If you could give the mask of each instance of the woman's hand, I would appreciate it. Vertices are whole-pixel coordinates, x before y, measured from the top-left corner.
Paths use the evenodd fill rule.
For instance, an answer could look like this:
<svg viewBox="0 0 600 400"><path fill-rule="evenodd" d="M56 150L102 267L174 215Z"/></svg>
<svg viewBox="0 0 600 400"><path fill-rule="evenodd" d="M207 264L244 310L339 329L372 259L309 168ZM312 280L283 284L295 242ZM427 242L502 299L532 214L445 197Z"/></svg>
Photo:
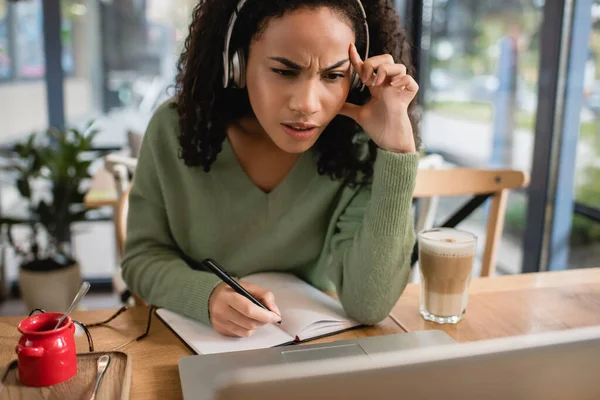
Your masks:
<svg viewBox="0 0 600 400"><path fill-rule="evenodd" d="M263 304L273 312L267 311L256 305L243 296L237 293L226 284L224 283L219 284L213 291L209 300L209 309L210 319L214 330L226 336L245 337L251 336L257 328L268 323L275 323L281 321L280 312L275 302L273 293L249 283L239 282L244 288Z"/></svg>
<svg viewBox="0 0 600 400"><path fill-rule="evenodd" d="M407 72L406 67L402 64L395 64L392 55L381 55L370 58L363 62L354 45L351 44L349 52L350 61L364 84L369 87L371 98L369 102L362 106L346 103L341 110L340 114L354 119L380 148L393 152L404 153L417 152L411 123L408 114L408 107L418 91L418 86L414 79Z"/></svg>

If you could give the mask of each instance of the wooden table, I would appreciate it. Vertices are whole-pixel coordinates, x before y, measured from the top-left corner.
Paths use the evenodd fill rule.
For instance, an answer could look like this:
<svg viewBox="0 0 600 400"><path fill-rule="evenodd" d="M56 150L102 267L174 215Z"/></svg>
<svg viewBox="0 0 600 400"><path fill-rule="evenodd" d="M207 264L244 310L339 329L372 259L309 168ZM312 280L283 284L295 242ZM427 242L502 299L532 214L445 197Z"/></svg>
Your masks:
<svg viewBox="0 0 600 400"><path fill-rule="evenodd" d="M132 358L132 377L130 399L178 399L182 398L177 362L181 357L193 354L171 331L158 317L154 315L150 334L139 342L134 342L121 349ZM144 332L149 310L145 307L133 307L106 326L90 328L96 351L109 351ZM16 328L22 317L1 317L0 322L0 365L4 366L16 357L14 349L21 335ZM320 343L360 337L373 336L404 332L390 317L376 326L349 331L310 343ZM102 321L112 315L116 310L73 312L73 318L86 324ZM87 340L83 337L76 337L78 353L88 352Z"/></svg>
<svg viewBox="0 0 600 400"><path fill-rule="evenodd" d="M475 279L471 282L470 299L466 319L455 325L439 325L424 321L418 311L418 285L409 285L388 319L376 326L347 332L310 343L314 343L429 329L442 329L457 340L462 342L595 325L600 324L600 268L570 271ZM133 368L131 394L131 399L176 399L182 397L177 364L179 358L193 353L155 316L149 336L139 342L130 344L123 349L132 359ZM97 351L109 351L144 332L148 308L138 307L129 310L106 326L91 329ZM0 366L16 358L14 350L20 334L15 328L22 317L2 317L0 321ZM87 324L104 320L116 310L73 312L74 319ZM82 337L77 337L78 352L87 352L87 341Z"/></svg>
<svg viewBox="0 0 600 400"><path fill-rule="evenodd" d="M443 330L459 342L465 342L587 326L600 325L600 268L586 269L476 279L471 282L469 294L469 301L465 318L456 325L441 325L426 321L419 315L419 284L409 284L391 314L392 318L408 332L435 329Z"/></svg>

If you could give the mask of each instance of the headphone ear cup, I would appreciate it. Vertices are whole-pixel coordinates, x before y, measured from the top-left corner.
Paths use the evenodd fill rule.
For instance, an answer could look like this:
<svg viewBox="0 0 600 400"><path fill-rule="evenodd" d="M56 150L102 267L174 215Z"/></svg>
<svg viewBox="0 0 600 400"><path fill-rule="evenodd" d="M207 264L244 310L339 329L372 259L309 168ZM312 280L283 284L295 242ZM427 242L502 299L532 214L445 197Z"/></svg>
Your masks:
<svg viewBox="0 0 600 400"><path fill-rule="evenodd" d="M356 89L361 90L362 88L362 82L359 76L356 72L357 71L353 71L352 76L351 86L351 90Z"/></svg>
<svg viewBox="0 0 600 400"><path fill-rule="evenodd" d="M235 51L232 57L231 62L231 69L230 67L231 75L231 80L236 88L245 88L246 84L245 77L246 79L246 62L245 57L242 50L240 49Z"/></svg>

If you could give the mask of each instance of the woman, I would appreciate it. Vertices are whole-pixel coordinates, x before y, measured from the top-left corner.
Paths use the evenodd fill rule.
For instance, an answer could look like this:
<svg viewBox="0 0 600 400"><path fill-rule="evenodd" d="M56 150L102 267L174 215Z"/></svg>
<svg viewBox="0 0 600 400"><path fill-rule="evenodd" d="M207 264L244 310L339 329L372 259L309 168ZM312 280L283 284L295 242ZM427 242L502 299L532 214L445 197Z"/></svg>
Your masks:
<svg viewBox="0 0 600 400"><path fill-rule="evenodd" d="M418 160L415 139L415 121L409 116L418 87L411 75L408 48L390 0L249 0L238 5L238 0L204 0L195 8L184 50L180 59L176 98L156 110L144 139L132 190L122 275L131 289L149 303L167 308L210 325L224 335L247 337L263 324L279 321L279 310L271 292L245 282L244 287L272 311L264 311L233 291L212 273L191 269L205 258L213 258L236 278L262 271L289 272L323 290L335 289L347 314L365 325L384 320L406 286L414 234L410 212ZM365 60L367 42L371 48Z"/></svg>

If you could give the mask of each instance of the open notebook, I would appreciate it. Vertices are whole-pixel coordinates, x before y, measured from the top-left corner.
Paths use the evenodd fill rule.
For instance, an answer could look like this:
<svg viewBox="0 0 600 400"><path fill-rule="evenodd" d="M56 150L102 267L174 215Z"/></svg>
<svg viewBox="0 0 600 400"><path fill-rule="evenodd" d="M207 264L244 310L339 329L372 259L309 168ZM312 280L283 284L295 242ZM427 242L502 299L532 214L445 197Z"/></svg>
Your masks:
<svg viewBox="0 0 600 400"><path fill-rule="evenodd" d="M265 348L311 340L336 333L356 327L360 324L348 318L339 302L293 275L282 273L260 273L244 277L243 280L257 285L274 293L276 302L282 314L282 324L268 324L261 327L249 338L236 338L224 336L216 332L209 326L177 314L167 309L158 309L157 313L166 324L191 348L198 353L207 354Z"/></svg>

